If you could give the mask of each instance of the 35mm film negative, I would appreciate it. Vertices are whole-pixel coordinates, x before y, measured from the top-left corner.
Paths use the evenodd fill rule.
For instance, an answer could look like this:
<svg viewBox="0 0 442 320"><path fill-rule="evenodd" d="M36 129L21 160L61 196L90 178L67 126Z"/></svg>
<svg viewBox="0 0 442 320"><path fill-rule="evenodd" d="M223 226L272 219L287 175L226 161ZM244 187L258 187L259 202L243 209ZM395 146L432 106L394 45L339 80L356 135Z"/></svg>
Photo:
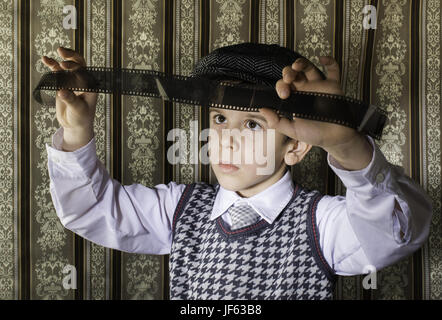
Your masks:
<svg viewBox="0 0 442 320"><path fill-rule="evenodd" d="M73 71L65 70L48 72L43 75L33 92L35 100L44 106L55 106L56 100L54 91L65 89L77 91L155 97L168 101L190 104L197 106L223 108L241 111L257 111L263 107L274 109L279 115L292 119L296 117L313 120L334 123L353 128L376 139L380 139L387 118L385 113L382 109L364 102L344 96L300 91L292 92L287 99L280 99L274 88L264 85L245 83L234 83L197 76L191 77L176 75L169 75L161 72L150 70L97 67L83 67Z"/></svg>

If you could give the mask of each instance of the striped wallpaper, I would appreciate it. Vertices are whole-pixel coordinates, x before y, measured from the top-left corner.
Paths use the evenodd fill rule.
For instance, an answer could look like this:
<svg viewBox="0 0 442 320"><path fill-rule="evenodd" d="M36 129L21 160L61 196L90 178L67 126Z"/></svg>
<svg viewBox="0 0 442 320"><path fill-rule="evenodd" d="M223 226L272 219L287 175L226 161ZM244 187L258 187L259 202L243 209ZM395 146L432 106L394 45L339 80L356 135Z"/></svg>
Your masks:
<svg viewBox="0 0 442 320"><path fill-rule="evenodd" d="M88 66L98 66L149 69L178 74L188 75L200 57L219 47L247 41L279 44L296 50L316 62L319 55L333 55L340 62L342 85L348 96L368 100L386 110L389 115L383 138L377 143L389 161L404 167L406 173L421 184L433 200L434 212L429 239L422 249L409 258L378 272L378 289L363 290L361 276L339 278L334 299L442 299L441 142L441 2L434 0L421 1L411 0L173 0L0 0L0 182L0 299L168 299L168 257L130 254L104 248L89 242L63 228L56 215L50 196L45 143L51 143L51 136L59 126L54 108L44 108L32 99L31 92L44 72L49 71L40 59L44 55L60 60L56 50L59 46L71 47L85 56ZM154 98L99 94L95 127L98 155L113 177L124 184L139 183L150 186L171 181L190 183L197 180L214 182L215 178L208 165L192 164L171 165L165 159L171 142L166 140L166 133L174 127L191 131L191 122L196 120L201 129L209 127L206 110L190 105L166 102ZM324 150L313 148L304 161L292 169L293 177L300 183L328 194L345 194L345 187L328 167ZM367 4L377 7L377 29L362 29L363 9ZM77 290L67 290L62 286L66 265L75 265L77 272ZM65 29L63 7L73 5L77 11L77 29Z"/></svg>

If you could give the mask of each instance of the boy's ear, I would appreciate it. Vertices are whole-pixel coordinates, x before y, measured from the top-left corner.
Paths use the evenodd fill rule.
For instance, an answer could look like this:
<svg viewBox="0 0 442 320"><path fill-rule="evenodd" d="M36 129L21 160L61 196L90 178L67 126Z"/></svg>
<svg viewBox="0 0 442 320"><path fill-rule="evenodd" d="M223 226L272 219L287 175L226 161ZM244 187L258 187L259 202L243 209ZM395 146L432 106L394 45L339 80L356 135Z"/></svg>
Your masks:
<svg viewBox="0 0 442 320"><path fill-rule="evenodd" d="M313 146L304 142L292 139L291 139L287 142L286 147L286 151L284 157L285 163L290 166L294 165L300 162L304 157L310 150Z"/></svg>

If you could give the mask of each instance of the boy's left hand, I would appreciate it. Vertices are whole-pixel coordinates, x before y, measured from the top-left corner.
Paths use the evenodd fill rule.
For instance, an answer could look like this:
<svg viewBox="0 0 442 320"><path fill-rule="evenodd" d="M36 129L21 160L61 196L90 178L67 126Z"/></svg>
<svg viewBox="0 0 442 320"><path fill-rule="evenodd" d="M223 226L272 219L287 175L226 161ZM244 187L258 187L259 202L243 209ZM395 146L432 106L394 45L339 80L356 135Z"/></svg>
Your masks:
<svg viewBox="0 0 442 320"><path fill-rule="evenodd" d="M280 118L275 111L268 108L262 108L258 111L267 119L268 126L293 139L304 142L313 146L318 146L330 153L338 160L348 155L350 149L367 150L365 159L371 158L371 146L363 135L352 128L333 123L299 118L295 117L291 120L282 117ZM326 57L320 57L320 63L325 66L328 75L324 81L318 71L308 59L301 58L297 59L291 66L287 66L283 69L282 78L276 82L276 91L281 99L285 99L289 97L291 91L303 91L327 93L331 94L344 95L343 91L340 84L340 71L339 66L334 58L328 56Z"/></svg>

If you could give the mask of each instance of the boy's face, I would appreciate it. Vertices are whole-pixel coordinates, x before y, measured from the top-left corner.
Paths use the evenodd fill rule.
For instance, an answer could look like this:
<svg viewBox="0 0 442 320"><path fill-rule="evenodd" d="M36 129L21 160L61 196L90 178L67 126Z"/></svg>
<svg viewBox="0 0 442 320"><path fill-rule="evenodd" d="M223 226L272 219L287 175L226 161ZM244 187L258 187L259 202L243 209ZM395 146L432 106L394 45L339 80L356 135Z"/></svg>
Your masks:
<svg viewBox="0 0 442 320"><path fill-rule="evenodd" d="M266 120L259 112L246 112L227 109L210 107L210 129L208 149L210 162L218 181L223 188L234 191L244 197L249 197L263 190L279 180L286 171L285 159L294 159L287 156L297 145L296 141L289 139L284 135L268 127ZM292 165L295 163L289 160L287 164ZM225 165L221 163L228 163L234 165Z"/></svg>

